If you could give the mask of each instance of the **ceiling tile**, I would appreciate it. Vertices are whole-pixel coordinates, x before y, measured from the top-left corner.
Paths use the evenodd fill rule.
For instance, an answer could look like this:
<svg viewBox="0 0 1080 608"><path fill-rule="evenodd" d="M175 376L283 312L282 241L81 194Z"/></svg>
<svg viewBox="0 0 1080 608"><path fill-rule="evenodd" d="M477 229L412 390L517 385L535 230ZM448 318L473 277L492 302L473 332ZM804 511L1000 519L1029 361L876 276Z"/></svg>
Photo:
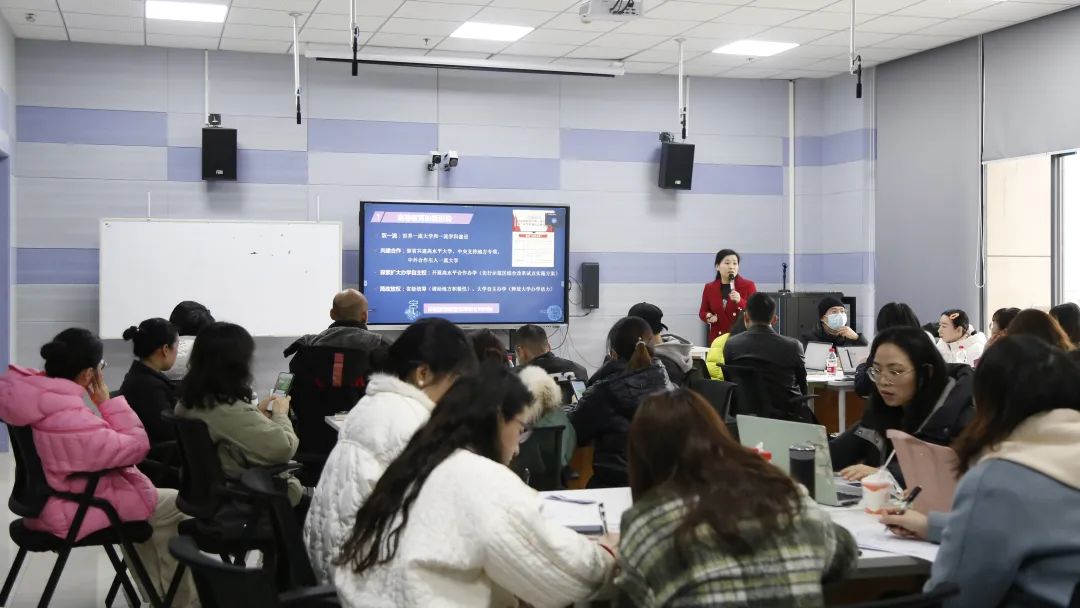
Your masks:
<svg viewBox="0 0 1080 608"><path fill-rule="evenodd" d="M127 31L114 31L95 29L91 29L69 28L70 39L75 42L79 42L105 44L119 44L126 45L143 46L145 42L144 34L140 31L139 32Z"/></svg>
<svg viewBox="0 0 1080 608"><path fill-rule="evenodd" d="M684 65L684 74L688 76L705 77L710 77L714 76L719 72L723 71L730 68L717 66L699 65ZM662 74L676 76L678 73L678 66L673 66L661 71Z"/></svg>
<svg viewBox="0 0 1080 608"><path fill-rule="evenodd" d="M798 28L779 27L767 30L753 36L753 39L758 40L778 42L786 42L800 44L806 44L820 39L829 34L826 30Z"/></svg>
<svg viewBox="0 0 1080 608"><path fill-rule="evenodd" d="M996 2L993 6L965 15L966 18L992 20L1012 22L1018 22L1032 19L1064 9L1066 7L1059 4L1016 2Z"/></svg>
<svg viewBox="0 0 1080 608"><path fill-rule="evenodd" d="M11 8L37 10L56 10L56 0L0 0L0 8Z"/></svg>
<svg viewBox="0 0 1080 608"><path fill-rule="evenodd" d="M285 42L269 40L242 39L236 38L223 37L219 47L222 50L251 52L272 53L284 53L289 50L292 42Z"/></svg>
<svg viewBox="0 0 1080 608"><path fill-rule="evenodd" d="M367 43L375 46L390 47L397 47L427 49L433 48L443 39L439 37L428 37L419 35L399 34L395 34L376 32Z"/></svg>
<svg viewBox="0 0 1080 608"><path fill-rule="evenodd" d="M743 7L723 15L721 19L723 23L772 26L780 25L807 15L808 11L781 9Z"/></svg>
<svg viewBox="0 0 1080 608"><path fill-rule="evenodd" d="M592 32L565 30L560 30L541 28L530 33L521 40L523 42L577 45L586 43L601 35L597 32Z"/></svg>
<svg viewBox="0 0 1080 608"><path fill-rule="evenodd" d="M893 14L904 16L914 16L948 18L955 18L992 5L998 0L950 0L946 1L938 0L925 0L911 6L898 10Z"/></svg>
<svg viewBox="0 0 1080 608"><path fill-rule="evenodd" d="M654 19L689 20L700 21L708 21L735 10L735 6L711 4L705 4L680 0L670 0L646 12L646 18Z"/></svg>
<svg viewBox="0 0 1080 608"><path fill-rule="evenodd" d="M617 48L643 50L654 46L660 43L667 41L669 37L661 36L655 36L640 34L631 34L609 33L598 38L589 44L590 47Z"/></svg>
<svg viewBox="0 0 1080 608"><path fill-rule="evenodd" d="M460 27L462 22L413 19L391 18L377 30L386 33L409 34L435 36L447 36Z"/></svg>
<svg viewBox="0 0 1080 608"><path fill-rule="evenodd" d="M351 37L348 32L340 30L328 30L309 28L303 28L299 34L299 39L303 42L332 45L337 46L336 50L340 51L344 48L351 46ZM370 39L372 32L360 32L359 43L363 44Z"/></svg>
<svg viewBox="0 0 1080 608"><path fill-rule="evenodd" d="M517 9L488 7L483 9L468 20L476 22L533 27L538 27L555 17L558 13Z"/></svg>
<svg viewBox="0 0 1080 608"><path fill-rule="evenodd" d="M996 30L1009 25L1003 22L997 21L966 19L953 19L937 25L931 26L920 31L919 34L930 35L969 37Z"/></svg>
<svg viewBox="0 0 1080 608"><path fill-rule="evenodd" d="M876 15L888 14L918 3L923 0L858 0L856 6L857 14ZM846 14L850 14L850 0L839 0L839 1L820 10L827 12L833 12Z"/></svg>
<svg viewBox="0 0 1080 608"><path fill-rule="evenodd" d="M684 38L683 47L685 56L689 56L705 52L710 52L721 45L715 39L709 38ZM659 51L668 52L671 57L675 57L678 50L678 43L674 40L670 40L651 48L650 51Z"/></svg>
<svg viewBox="0 0 1080 608"><path fill-rule="evenodd" d="M820 62L821 60L817 58L792 55L785 53L769 57L757 58L747 64L749 65L761 68L790 69L803 68Z"/></svg>
<svg viewBox="0 0 1080 608"><path fill-rule="evenodd" d="M656 74L672 67L672 63L660 63L637 61L625 61L624 68L628 73L651 74Z"/></svg>
<svg viewBox="0 0 1080 608"><path fill-rule="evenodd" d="M554 58L546 57L515 55L507 53L500 53L494 57L494 60L499 61L506 61L529 65L536 65L541 66L550 64Z"/></svg>
<svg viewBox="0 0 1080 608"><path fill-rule="evenodd" d="M883 47L890 48L900 48L914 50L926 50L939 47L960 40L960 37L917 35L904 35L897 37L882 44Z"/></svg>
<svg viewBox="0 0 1080 608"><path fill-rule="evenodd" d="M911 49L876 47L872 48L861 49L859 52L865 63L880 63L890 61L913 54Z"/></svg>
<svg viewBox="0 0 1080 608"><path fill-rule="evenodd" d="M562 58L552 61L552 64L568 67L587 69L611 69L613 66L612 61L594 60L571 58Z"/></svg>
<svg viewBox="0 0 1080 608"><path fill-rule="evenodd" d="M565 12L556 16L550 21L543 26L546 28L598 32L605 32L613 29L621 24L618 22L610 21L594 20L588 23L582 22L578 15L569 12Z"/></svg>
<svg viewBox="0 0 1080 608"><path fill-rule="evenodd" d="M509 46L509 43L502 41L478 40L471 39L449 38L449 37L442 40L436 47L441 50L450 51L481 52L490 54L499 52Z"/></svg>
<svg viewBox="0 0 1080 608"><path fill-rule="evenodd" d="M68 38L65 29L61 27L34 25L22 23L10 25L17 38L45 39L46 40L67 40Z"/></svg>
<svg viewBox="0 0 1080 608"><path fill-rule="evenodd" d="M119 16L144 17L144 2L140 0L58 0L59 8L66 14L74 12L80 13Z"/></svg>
<svg viewBox="0 0 1080 608"><path fill-rule="evenodd" d="M616 33L627 33L646 34L672 36L681 34L695 27L699 24L697 21L679 21L642 18L625 23L615 30Z"/></svg>
<svg viewBox="0 0 1080 608"><path fill-rule="evenodd" d="M896 37L896 34L888 34L869 32L864 32L856 28L856 47L878 44ZM817 45L828 45L847 46L849 43L849 33L846 31L833 33L814 41L810 44Z"/></svg>
<svg viewBox="0 0 1080 608"><path fill-rule="evenodd" d="M41 10L29 11L5 8L0 10L4 17L12 26L19 25L45 27L62 27L64 25L59 12L55 11L47 11ZM26 20L28 12L32 13L34 17L34 21L30 22Z"/></svg>
<svg viewBox="0 0 1080 608"><path fill-rule="evenodd" d="M243 25L226 23L223 34L223 38L233 38L253 40L284 41L291 43L293 36L293 32L291 27L278 27Z"/></svg>
<svg viewBox="0 0 1080 608"><path fill-rule="evenodd" d="M717 74L723 78L740 78L763 79L770 78L781 73L781 71L774 68L760 68L749 66L751 67L739 67Z"/></svg>
<svg viewBox="0 0 1080 608"><path fill-rule="evenodd" d="M661 49L653 48L634 54L630 59L634 61L662 63L674 64L678 62L678 55L677 50L669 49ZM684 50L684 61L690 61L708 51L694 51L692 52Z"/></svg>
<svg viewBox="0 0 1080 608"><path fill-rule="evenodd" d="M233 8L239 7L278 10L288 12L296 12L307 13L311 12L319 0L230 0Z"/></svg>
<svg viewBox="0 0 1080 608"><path fill-rule="evenodd" d="M745 65L749 63L746 58L732 55L707 53L686 62L686 65L706 65L721 68L727 68Z"/></svg>
<svg viewBox="0 0 1080 608"><path fill-rule="evenodd" d="M632 55L640 49L624 48L620 49L616 48L603 48L590 46L588 47L581 47L567 54L567 58L606 60L622 60Z"/></svg>
<svg viewBox="0 0 1080 608"><path fill-rule="evenodd" d="M942 22L944 20L938 18L910 17L887 15L871 20L861 25L857 29L869 32L903 34L908 34Z"/></svg>
<svg viewBox="0 0 1080 608"><path fill-rule="evenodd" d="M850 50L847 46L833 45L805 45L786 51L784 55L815 58L820 60L821 59L829 58L842 55L846 58Z"/></svg>
<svg viewBox="0 0 1080 608"><path fill-rule="evenodd" d="M146 35L147 45L156 46L178 48L188 48L216 50L218 43L218 37L181 36L166 34L157 34L148 32Z"/></svg>
<svg viewBox="0 0 1080 608"><path fill-rule="evenodd" d="M288 12L236 7L229 10L227 18L228 23L248 25L276 26L281 27L287 25L291 27L291 18ZM305 17L301 17L298 21L299 25L304 25Z"/></svg>
<svg viewBox="0 0 1080 608"><path fill-rule="evenodd" d="M357 16L391 16L406 0L364 0L356 3ZM326 15L349 15L349 5L352 0L320 0L315 9L315 14Z"/></svg>
<svg viewBox="0 0 1080 608"><path fill-rule="evenodd" d="M756 0L749 6L764 8L781 8L785 9L818 10L836 2L836 0Z"/></svg>
<svg viewBox="0 0 1080 608"><path fill-rule="evenodd" d="M427 54L427 57L438 58L458 59L479 60L486 60L490 57L491 53L475 52L453 51L433 50Z"/></svg>
<svg viewBox="0 0 1080 608"><path fill-rule="evenodd" d="M718 22L704 24L687 31L684 35L688 37L707 38L714 39L716 43L713 48L721 46L726 43L731 41L751 37L769 28L766 26L733 24Z"/></svg>
<svg viewBox="0 0 1080 608"><path fill-rule="evenodd" d="M772 77L774 78L788 80L794 80L807 78L816 79L828 78L843 72L802 69L786 70Z"/></svg>
<svg viewBox="0 0 1080 608"><path fill-rule="evenodd" d="M850 29L850 15L846 13L837 13L818 11L791 21L785 24L785 27L794 27L833 30L833 31ZM871 15L857 14L856 23L861 24L875 17Z"/></svg>
<svg viewBox="0 0 1080 608"><path fill-rule="evenodd" d="M470 19L483 8L482 6L425 2L409 0L398 9L394 16L398 17L424 19L465 21Z"/></svg>
<svg viewBox="0 0 1080 608"><path fill-rule="evenodd" d="M306 22L305 27L311 27L317 29L339 29L347 32L350 26L348 16L342 15L318 14L313 14ZM356 22L359 28L364 31L375 31L386 21L385 17L357 15ZM305 23L302 19L300 23Z"/></svg>
<svg viewBox="0 0 1080 608"><path fill-rule="evenodd" d="M577 47L573 45L541 43L521 42L517 42L506 48L504 52L515 55L530 56L553 57L560 57L572 51Z"/></svg>
<svg viewBox="0 0 1080 608"><path fill-rule="evenodd" d="M489 5L495 7L517 8L538 10L554 12L562 12L576 6L580 0L493 0Z"/></svg>
<svg viewBox="0 0 1080 608"><path fill-rule="evenodd" d="M78 13L64 13L65 21L68 28L77 29L85 29L104 30L122 32L134 32L142 35L144 19L139 17L128 17L97 15Z"/></svg>
<svg viewBox="0 0 1080 608"><path fill-rule="evenodd" d="M145 23L147 33L162 34L173 36L196 37L211 37L218 38L221 34L223 27L221 23L206 23L188 22L154 19L148 19Z"/></svg>

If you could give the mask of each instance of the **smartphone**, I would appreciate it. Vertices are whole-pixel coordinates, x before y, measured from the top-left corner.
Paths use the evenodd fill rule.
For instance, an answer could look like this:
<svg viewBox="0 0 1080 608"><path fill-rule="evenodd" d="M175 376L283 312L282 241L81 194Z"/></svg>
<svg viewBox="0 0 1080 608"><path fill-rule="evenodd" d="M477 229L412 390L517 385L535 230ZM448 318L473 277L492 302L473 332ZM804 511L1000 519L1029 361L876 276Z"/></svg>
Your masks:
<svg viewBox="0 0 1080 608"><path fill-rule="evenodd" d="M286 396L290 390L294 377L293 373L285 372L281 372L278 376L274 388L271 393L271 396Z"/></svg>

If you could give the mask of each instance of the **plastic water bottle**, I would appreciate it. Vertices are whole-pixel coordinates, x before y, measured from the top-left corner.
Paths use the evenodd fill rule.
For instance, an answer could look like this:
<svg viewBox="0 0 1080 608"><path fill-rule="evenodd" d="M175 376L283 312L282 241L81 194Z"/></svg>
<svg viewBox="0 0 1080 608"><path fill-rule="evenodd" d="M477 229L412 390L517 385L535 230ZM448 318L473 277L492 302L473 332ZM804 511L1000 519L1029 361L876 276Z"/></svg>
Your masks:
<svg viewBox="0 0 1080 608"><path fill-rule="evenodd" d="M827 375L834 376L836 375L838 367L838 357L834 346L829 352L826 360L825 371Z"/></svg>
<svg viewBox="0 0 1080 608"><path fill-rule="evenodd" d="M960 345L957 350L954 357L955 363L960 364L970 364L964 345Z"/></svg>

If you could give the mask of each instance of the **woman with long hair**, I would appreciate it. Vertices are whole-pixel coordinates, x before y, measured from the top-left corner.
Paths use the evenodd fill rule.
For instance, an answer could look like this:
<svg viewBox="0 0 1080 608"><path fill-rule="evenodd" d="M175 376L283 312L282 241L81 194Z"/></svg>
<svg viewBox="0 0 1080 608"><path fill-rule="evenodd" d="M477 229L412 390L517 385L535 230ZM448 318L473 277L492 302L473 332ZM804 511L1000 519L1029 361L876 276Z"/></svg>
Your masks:
<svg viewBox="0 0 1080 608"><path fill-rule="evenodd" d="M401 454L391 463L355 516L355 521L337 560L333 580L343 604L350 607L445 606L518 606L518 598L536 607L562 606L587 599L607 582L615 565L613 551L543 517L543 500L505 465L514 457L524 432L530 393L512 371L487 363L480 374L459 379L442 398L428 421L412 438Z"/></svg>
<svg viewBox="0 0 1080 608"><path fill-rule="evenodd" d="M1036 309L1027 309L1020 312L1009 325L1008 335L1026 335L1034 337L1068 352L1074 348L1074 344L1066 332L1054 317L1047 313Z"/></svg>
<svg viewBox="0 0 1080 608"><path fill-rule="evenodd" d="M1069 606L1080 570L1080 519L1080 371L1065 352L1035 337L1014 335L1011 325L1009 335L987 350L974 376L975 418L955 443L961 477L950 514L910 511L883 516L882 521L901 536L928 539L941 545L928 587L947 581L959 585L960 595L944 604L950 608L973 606Z"/></svg>
<svg viewBox="0 0 1080 608"><path fill-rule="evenodd" d="M898 429L925 441L939 445L950 445L973 416L971 389L973 370L969 365L946 364L938 350L923 330L913 327L896 327L877 334L869 354L873 362L868 372L875 385L861 422L829 443L834 467L848 480L860 480L875 471L887 460L893 447L886 437L887 430ZM903 476L894 458L889 468L898 481Z"/></svg>
<svg viewBox="0 0 1080 608"><path fill-rule="evenodd" d="M757 292L755 282L743 277L740 273L741 256L733 249L722 249L715 255L714 266L716 273L714 281L704 284L699 314L699 319L708 325L708 344L712 344L721 334L729 333L744 309L750 297Z"/></svg>
<svg viewBox="0 0 1080 608"><path fill-rule="evenodd" d="M595 442L593 475L588 482L589 488L623 487L627 486L626 465L626 434L640 402L650 394L672 388L663 364L655 358L652 350L653 332L647 321L637 317L625 317L616 323L609 334L610 346L614 359L598 373L570 416L576 433L579 447Z"/></svg>
<svg viewBox="0 0 1080 608"><path fill-rule="evenodd" d="M1068 336L1070 341L1075 347L1080 345L1080 305L1074 302L1066 302L1053 307L1050 309L1049 313L1059 324Z"/></svg>
<svg viewBox="0 0 1080 608"><path fill-rule="evenodd" d="M439 401L460 377L473 371L476 366L476 358L469 340L459 327L442 318L424 318L410 325L389 348L387 370L371 376L364 396L349 412L339 431L338 441L331 451L313 495L311 507L304 525L304 538L314 570L321 581L329 582L333 574L332 564L353 526L353 518L388 466L402 451L417 430L426 423Z"/></svg>
<svg viewBox="0 0 1080 608"><path fill-rule="evenodd" d="M686 389L651 396L642 403L630 429L628 445L629 479L635 505L623 516L618 587L625 604L640 607L669 606L700 607L724 605L755 606L824 606L821 582L838 580L854 568L858 553L854 539L845 529L833 523L799 484L762 458L733 440L716 412L700 395Z"/></svg>
<svg viewBox="0 0 1080 608"><path fill-rule="evenodd" d="M877 315L875 325L875 331L881 332L894 327L910 327L921 328L921 324L917 316L910 306L905 303L890 302L882 306ZM874 384L869 375L869 370L873 362L869 356L866 361L857 366L854 381L854 392L861 397L868 398L874 389Z"/></svg>

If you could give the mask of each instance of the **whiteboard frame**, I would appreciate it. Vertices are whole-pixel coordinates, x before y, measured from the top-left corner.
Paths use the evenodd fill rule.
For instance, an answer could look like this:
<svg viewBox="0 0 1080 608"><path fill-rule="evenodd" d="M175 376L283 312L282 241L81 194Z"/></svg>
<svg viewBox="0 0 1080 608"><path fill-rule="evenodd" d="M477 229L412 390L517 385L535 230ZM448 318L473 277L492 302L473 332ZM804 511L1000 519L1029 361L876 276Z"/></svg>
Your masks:
<svg viewBox="0 0 1080 608"><path fill-rule="evenodd" d="M254 224L267 225L336 225L339 254L336 258L338 285L338 293L342 290L345 283L343 279L343 263L344 250L343 221L281 220L227 220L205 219L129 218L99 218L99 284L98 303L99 307L98 316L98 330L99 336L103 325L103 312L104 308L101 304L101 288L100 277L104 276L102 271L104 256L100 253L103 248L105 240L105 226L107 222L120 223L161 223L184 224L239 224L250 225ZM281 335L276 334L253 334L253 337L282 338L299 337L292 335ZM122 339L120 338L102 337L102 339Z"/></svg>

